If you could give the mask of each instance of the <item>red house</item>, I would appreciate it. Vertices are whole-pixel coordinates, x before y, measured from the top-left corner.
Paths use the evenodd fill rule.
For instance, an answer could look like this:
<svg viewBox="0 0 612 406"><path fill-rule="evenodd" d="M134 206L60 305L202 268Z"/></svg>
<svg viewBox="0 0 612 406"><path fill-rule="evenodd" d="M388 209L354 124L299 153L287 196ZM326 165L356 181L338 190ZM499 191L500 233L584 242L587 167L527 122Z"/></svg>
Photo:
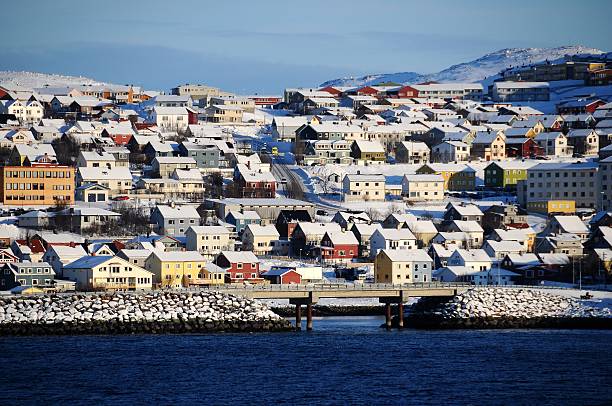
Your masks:
<svg viewBox="0 0 612 406"><path fill-rule="evenodd" d="M246 165L240 164L235 167L234 179L237 181L242 198L272 198L276 196L276 180L274 176L271 172L266 172L259 169L252 170Z"/></svg>
<svg viewBox="0 0 612 406"><path fill-rule="evenodd" d="M336 263L349 262L358 256L358 250L359 242L353 233L349 231L337 231L335 232L326 232L321 242L321 256L324 261L331 263Z"/></svg>
<svg viewBox="0 0 612 406"><path fill-rule="evenodd" d="M247 281L251 283L261 283L263 280L260 275L260 262L256 255L250 251L223 251L214 259L214 264L226 270L226 283L241 283Z"/></svg>
<svg viewBox="0 0 612 406"><path fill-rule="evenodd" d="M593 114L597 108L607 103L606 102L598 99L599 100L574 100L563 103L557 105L557 111L561 114Z"/></svg>
<svg viewBox="0 0 612 406"><path fill-rule="evenodd" d="M400 98L411 98L418 97L418 90L417 90L410 86L402 86L397 92L397 97Z"/></svg>
<svg viewBox="0 0 612 406"><path fill-rule="evenodd" d="M518 157L527 158L544 155L544 151L543 147L539 146L533 139L520 137L518 138L512 138L510 137L506 139L506 157Z"/></svg>
<svg viewBox="0 0 612 406"><path fill-rule="evenodd" d="M115 144L115 145L119 146L123 146L127 145L130 140L131 140L134 133L131 129L129 129L124 126L120 126L116 127L105 128L102 132L102 136L111 138Z"/></svg>
<svg viewBox="0 0 612 406"><path fill-rule="evenodd" d="M329 86L319 89L320 91L324 91L329 93L335 97L341 96L342 92L342 91L336 88L331 86Z"/></svg>
<svg viewBox="0 0 612 406"><path fill-rule="evenodd" d="M365 86L360 88L356 90L357 95L366 95L375 97L379 95L379 90L371 86Z"/></svg>
<svg viewBox="0 0 612 406"><path fill-rule="evenodd" d="M194 124L198 124L198 112L195 110L191 108L187 108L188 118L188 123L189 125Z"/></svg>
<svg viewBox="0 0 612 406"><path fill-rule="evenodd" d="M273 268L268 271L262 275L264 279L269 280L273 284L300 284L302 280L299 273L292 269L284 268L281 267L277 268Z"/></svg>

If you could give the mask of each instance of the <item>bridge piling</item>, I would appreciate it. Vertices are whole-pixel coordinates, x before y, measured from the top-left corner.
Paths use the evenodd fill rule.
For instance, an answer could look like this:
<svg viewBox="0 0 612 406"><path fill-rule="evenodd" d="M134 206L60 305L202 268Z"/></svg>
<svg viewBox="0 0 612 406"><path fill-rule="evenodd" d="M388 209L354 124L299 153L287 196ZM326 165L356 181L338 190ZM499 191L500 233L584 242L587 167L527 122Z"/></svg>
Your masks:
<svg viewBox="0 0 612 406"><path fill-rule="evenodd" d="M306 310L307 324L307 331L312 331L313 329L313 322L312 307L313 307L312 303L308 303L306 306L307 312Z"/></svg>
<svg viewBox="0 0 612 406"><path fill-rule="evenodd" d="M391 302L386 302L385 305L385 314L386 322L385 322L387 331L388 330L391 330L392 324L392 323Z"/></svg>
<svg viewBox="0 0 612 406"><path fill-rule="evenodd" d="M301 326L302 308L301 304L297 304L296 307L296 316L295 327L297 331L301 330Z"/></svg>
<svg viewBox="0 0 612 406"><path fill-rule="evenodd" d="M404 306L403 302L399 302L397 312L398 310L398 329L403 329L404 325Z"/></svg>

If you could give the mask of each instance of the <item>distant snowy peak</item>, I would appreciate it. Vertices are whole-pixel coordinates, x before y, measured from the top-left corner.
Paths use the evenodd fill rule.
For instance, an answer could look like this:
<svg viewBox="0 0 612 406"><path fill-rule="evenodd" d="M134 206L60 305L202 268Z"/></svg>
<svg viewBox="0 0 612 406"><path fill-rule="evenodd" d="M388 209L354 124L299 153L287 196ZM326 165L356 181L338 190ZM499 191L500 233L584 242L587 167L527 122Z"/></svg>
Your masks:
<svg viewBox="0 0 612 406"><path fill-rule="evenodd" d="M0 85L30 88L39 88L47 86L52 87L61 87L85 85L108 85L108 83L100 82L86 77L76 76L69 76L54 74L50 74L22 71L0 71Z"/></svg>
<svg viewBox="0 0 612 406"><path fill-rule="evenodd" d="M497 74L505 69L543 62L547 60L552 61L561 59L567 56L587 54L598 55L604 53L600 50L579 45L553 48L509 48L490 53L472 61L455 65L436 73L430 74L422 74L415 72L405 72L385 74L374 74L356 78L341 78L325 82L320 86L359 86L390 82L405 84L412 84L431 80L442 82L476 82Z"/></svg>

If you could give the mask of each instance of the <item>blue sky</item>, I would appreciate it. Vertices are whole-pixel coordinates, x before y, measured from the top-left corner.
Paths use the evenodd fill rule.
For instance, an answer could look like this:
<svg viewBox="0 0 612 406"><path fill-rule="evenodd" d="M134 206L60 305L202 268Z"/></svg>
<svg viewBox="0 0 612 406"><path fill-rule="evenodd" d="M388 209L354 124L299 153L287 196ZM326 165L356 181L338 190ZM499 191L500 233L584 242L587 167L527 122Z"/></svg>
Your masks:
<svg viewBox="0 0 612 406"><path fill-rule="evenodd" d="M164 90L181 83L206 83L241 93L279 93L287 86L313 86L335 77L375 73L409 71L425 73L436 72L453 64L471 60L490 52L509 47L549 47L580 44L612 52L612 0L579 2L562 0L464 1L429 0L425 1L289 1L159 1L91 1L55 0L30 2L14 1L2 4L3 28L8 37L0 46L0 70L24 70L87 76L100 80L118 83L131 83Z"/></svg>

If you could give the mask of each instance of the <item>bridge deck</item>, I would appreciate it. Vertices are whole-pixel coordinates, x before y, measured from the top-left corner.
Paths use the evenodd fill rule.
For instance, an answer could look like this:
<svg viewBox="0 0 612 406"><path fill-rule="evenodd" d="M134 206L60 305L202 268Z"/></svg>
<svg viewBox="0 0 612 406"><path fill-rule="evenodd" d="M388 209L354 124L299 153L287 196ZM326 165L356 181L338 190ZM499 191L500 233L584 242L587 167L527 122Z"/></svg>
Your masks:
<svg viewBox="0 0 612 406"><path fill-rule="evenodd" d="M453 296L467 289L470 285L465 284L437 283L424 283L420 284L391 285L377 284L366 285L354 284L295 285L252 285L248 286L238 285L229 285L212 287L211 290L257 299L308 299L315 302L322 298L378 298L382 301L387 298L396 298L404 301L411 297L418 297L433 296L444 297Z"/></svg>

